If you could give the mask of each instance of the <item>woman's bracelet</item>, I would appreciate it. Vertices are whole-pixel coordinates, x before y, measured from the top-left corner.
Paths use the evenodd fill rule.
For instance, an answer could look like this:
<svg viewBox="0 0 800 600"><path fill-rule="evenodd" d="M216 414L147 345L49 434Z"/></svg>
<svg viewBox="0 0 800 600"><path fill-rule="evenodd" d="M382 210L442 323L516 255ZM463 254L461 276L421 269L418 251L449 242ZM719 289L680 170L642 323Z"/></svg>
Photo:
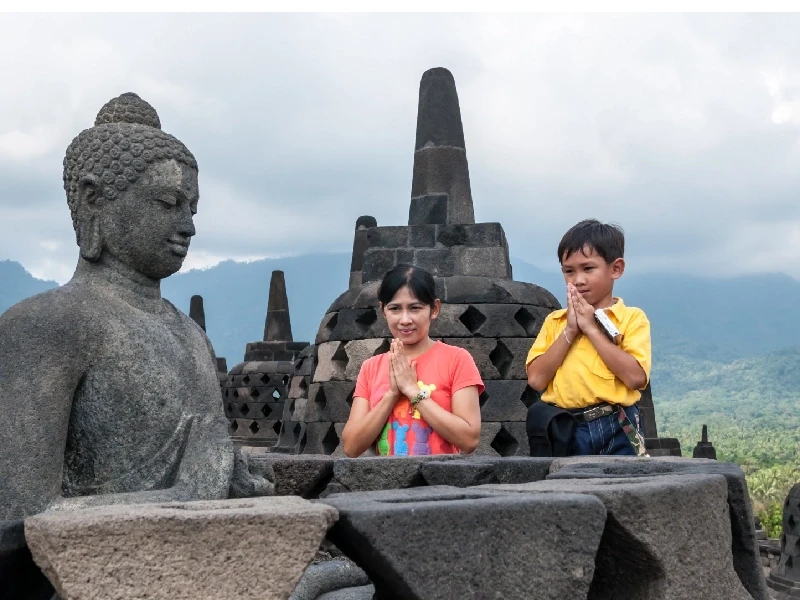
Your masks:
<svg viewBox="0 0 800 600"><path fill-rule="evenodd" d="M563 334L564 338L568 345L571 345L571 342L567 336L566 329L563 332Z"/></svg>

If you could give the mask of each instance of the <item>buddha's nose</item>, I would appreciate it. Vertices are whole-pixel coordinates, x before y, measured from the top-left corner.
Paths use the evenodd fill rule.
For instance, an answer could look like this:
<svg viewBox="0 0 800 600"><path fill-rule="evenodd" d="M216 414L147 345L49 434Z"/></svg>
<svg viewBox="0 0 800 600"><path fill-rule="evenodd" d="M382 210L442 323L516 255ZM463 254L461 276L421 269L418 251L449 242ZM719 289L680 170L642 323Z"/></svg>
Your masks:
<svg viewBox="0 0 800 600"><path fill-rule="evenodd" d="M194 236L196 232L193 220L193 215L188 205L184 205L180 213L177 230L179 234L188 238Z"/></svg>

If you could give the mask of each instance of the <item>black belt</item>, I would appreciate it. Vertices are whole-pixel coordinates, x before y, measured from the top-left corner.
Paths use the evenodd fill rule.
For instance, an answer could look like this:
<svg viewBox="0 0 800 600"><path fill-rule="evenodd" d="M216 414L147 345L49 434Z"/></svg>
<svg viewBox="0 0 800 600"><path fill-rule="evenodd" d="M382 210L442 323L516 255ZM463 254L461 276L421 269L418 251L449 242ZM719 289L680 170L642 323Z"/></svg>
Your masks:
<svg viewBox="0 0 800 600"><path fill-rule="evenodd" d="M576 409L568 409L568 412L574 416L578 421L589 422L597 419L606 416L616 413L619 409L617 407L606 403L603 403L598 405L586 408Z"/></svg>

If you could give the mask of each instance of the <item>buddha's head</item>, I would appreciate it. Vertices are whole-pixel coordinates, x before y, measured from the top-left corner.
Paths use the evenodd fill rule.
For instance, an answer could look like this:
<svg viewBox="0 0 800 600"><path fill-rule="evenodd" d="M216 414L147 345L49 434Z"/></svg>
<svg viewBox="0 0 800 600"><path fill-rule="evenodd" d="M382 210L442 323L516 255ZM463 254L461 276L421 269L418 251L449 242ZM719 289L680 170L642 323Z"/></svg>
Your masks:
<svg viewBox="0 0 800 600"><path fill-rule="evenodd" d="M63 179L81 256L91 262L96 262L106 253L138 272L153 279L161 279L179 271L187 252L190 239L195 233L193 222L199 196L197 163L190 151L177 139L161 130L159 117L153 107L133 93L126 93L108 102L99 112L94 127L83 131L74 139L66 151Z"/></svg>

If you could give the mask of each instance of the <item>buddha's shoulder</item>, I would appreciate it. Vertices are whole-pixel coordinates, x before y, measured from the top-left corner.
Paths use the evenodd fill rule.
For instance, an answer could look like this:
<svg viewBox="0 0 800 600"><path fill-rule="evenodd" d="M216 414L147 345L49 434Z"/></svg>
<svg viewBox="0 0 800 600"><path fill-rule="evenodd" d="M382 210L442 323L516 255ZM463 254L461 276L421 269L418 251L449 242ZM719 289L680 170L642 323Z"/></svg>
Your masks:
<svg viewBox="0 0 800 600"><path fill-rule="evenodd" d="M11 352L24 352L26 348L38 348L43 356L67 350L71 348L93 346L90 340L96 339L101 329L97 311L99 307L88 296L79 294L69 284L31 296L17 303L0 315L0 350L4 349Z"/></svg>

